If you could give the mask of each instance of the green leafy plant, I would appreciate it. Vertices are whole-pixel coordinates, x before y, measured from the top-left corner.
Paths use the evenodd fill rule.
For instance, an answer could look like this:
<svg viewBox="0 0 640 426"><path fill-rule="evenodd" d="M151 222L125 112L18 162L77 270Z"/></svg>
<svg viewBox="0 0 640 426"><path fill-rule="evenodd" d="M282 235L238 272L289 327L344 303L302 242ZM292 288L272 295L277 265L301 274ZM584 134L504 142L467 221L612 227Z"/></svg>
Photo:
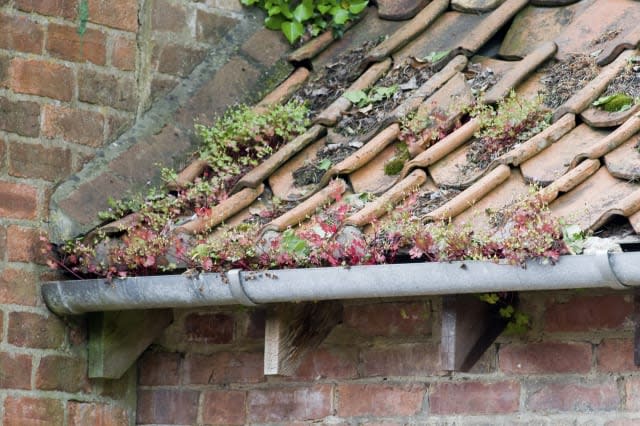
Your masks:
<svg viewBox="0 0 640 426"><path fill-rule="evenodd" d="M423 62L428 62L434 64L438 62L448 56L450 52L451 51L447 50L445 51L437 51L431 52L420 61Z"/></svg>
<svg viewBox="0 0 640 426"><path fill-rule="evenodd" d="M360 108L362 108L375 103L380 102L393 96L397 92L398 86L396 85L386 87L375 87L368 90L363 90L349 91L344 93L343 96L353 104Z"/></svg>
<svg viewBox="0 0 640 426"><path fill-rule="evenodd" d="M300 1L292 0L241 0L242 5L256 6L264 10L268 15L264 22L266 28L282 32L292 45L306 34L315 36L325 29L330 28L334 31L334 34L339 35L345 24L364 11L368 4L368 0L304 0Z"/></svg>
<svg viewBox="0 0 640 426"><path fill-rule="evenodd" d="M632 97L626 94L622 93L616 93L611 95L606 96L602 96L592 103L593 106L599 107L603 109L608 112L620 112L628 110L634 105L635 101Z"/></svg>
<svg viewBox="0 0 640 426"><path fill-rule="evenodd" d="M384 166L384 170L385 174L390 176L399 174L404 166L404 165L410 158L410 154L406 143L401 142L396 145L396 152L393 158L386 162Z"/></svg>

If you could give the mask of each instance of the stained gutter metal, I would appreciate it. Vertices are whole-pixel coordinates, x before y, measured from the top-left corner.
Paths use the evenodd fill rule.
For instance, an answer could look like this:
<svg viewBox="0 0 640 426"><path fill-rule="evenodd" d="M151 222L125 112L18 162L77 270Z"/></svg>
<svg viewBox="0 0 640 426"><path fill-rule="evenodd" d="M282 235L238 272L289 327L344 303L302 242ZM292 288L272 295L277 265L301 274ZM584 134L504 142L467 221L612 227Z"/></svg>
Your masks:
<svg viewBox="0 0 640 426"><path fill-rule="evenodd" d="M640 252L596 255L563 256L556 265L543 265L533 261L525 268L482 261L471 261L444 263L422 263L364 266L277 270L262 272L229 271L225 276L217 274L151 276L116 279L109 283L102 279L48 282L43 284L42 289L46 305L56 314L79 314L87 312L138 309L196 307L241 304L248 305L285 302L379 298L512 291L552 290L607 287L617 289L640 286Z"/></svg>

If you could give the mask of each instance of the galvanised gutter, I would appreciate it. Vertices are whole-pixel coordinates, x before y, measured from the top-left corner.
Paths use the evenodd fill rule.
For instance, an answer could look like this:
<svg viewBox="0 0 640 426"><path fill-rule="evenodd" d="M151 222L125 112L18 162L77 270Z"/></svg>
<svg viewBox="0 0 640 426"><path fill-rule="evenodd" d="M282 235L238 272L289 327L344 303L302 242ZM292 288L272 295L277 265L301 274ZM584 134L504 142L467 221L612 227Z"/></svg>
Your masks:
<svg viewBox="0 0 640 426"><path fill-rule="evenodd" d="M150 276L115 279L111 282L100 279L49 282L43 284L42 289L46 304L54 312L61 315L100 311L164 308L178 308L241 304L246 305L287 302L380 298L513 291L555 290L585 288L605 288L624 289L640 285L640 252L564 256L554 265L545 265L534 262L528 263L526 268L483 261L461 261L446 263L422 263L278 270L263 272L230 271L224 275L214 274Z"/></svg>

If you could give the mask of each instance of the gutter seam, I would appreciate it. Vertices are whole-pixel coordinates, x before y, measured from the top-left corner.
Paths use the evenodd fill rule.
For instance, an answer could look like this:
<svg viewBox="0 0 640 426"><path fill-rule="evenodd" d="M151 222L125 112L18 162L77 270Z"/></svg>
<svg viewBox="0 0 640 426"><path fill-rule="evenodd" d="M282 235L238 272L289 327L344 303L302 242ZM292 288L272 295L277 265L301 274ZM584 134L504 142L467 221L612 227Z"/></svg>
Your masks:
<svg viewBox="0 0 640 426"><path fill-rule="evenodd" d="M257 306L258 304L253 301L249 296L246 291L244 287L242 278L241 273L241 269L234 269L229 271L226 275L228 279L232 296L236 299L237 302L245 306Z"/></svg>

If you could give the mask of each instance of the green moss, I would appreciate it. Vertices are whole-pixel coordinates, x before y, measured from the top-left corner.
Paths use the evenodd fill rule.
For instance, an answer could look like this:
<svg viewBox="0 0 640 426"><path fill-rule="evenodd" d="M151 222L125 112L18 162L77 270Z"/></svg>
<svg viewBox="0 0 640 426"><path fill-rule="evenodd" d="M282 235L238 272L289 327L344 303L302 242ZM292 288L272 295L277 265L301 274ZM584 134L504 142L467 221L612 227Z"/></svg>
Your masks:
<svg viewBox="0 0 640 426"><path fill-rule="evenodd" d="M384 170L385 175L391 176L399 174L402 170L406 161L409 160L410 156L407 145L404 143L399 143L396 147L396 153L393 158L385 163Z"/></svg>
<svg viewBox="0 0 640 426"><path fill-rule="evenodd" d="M618 112L626 110L630 108L634 103L634 99L630 96L624 93L615 93L615 94L604 96L596 100L593 104L594 106L598 106L608 112Z"/></svg>

